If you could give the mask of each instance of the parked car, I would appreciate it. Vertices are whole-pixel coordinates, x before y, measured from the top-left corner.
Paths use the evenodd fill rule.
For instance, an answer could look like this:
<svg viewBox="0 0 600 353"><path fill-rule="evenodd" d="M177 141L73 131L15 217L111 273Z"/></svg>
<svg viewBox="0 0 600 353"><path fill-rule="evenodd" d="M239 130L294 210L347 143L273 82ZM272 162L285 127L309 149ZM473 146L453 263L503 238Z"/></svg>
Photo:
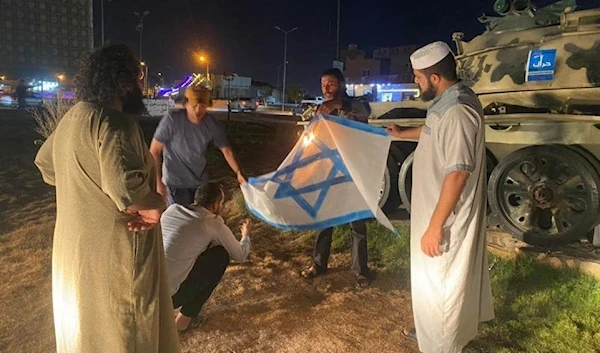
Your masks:
<svg viewBox="0 0 600 353"><path fill-rule="evenodd" d="M323 103L324 102L324 98L321 96L312 97L308 96L305 96L301 101L300 103L302 104L303 103L319 105Z"/></svg>
<svg viewBox="0 0 600 353"><path fill-rule="evenodd" d="M26 103L26 106L33 107L41 107L43 104L42 94L37 92L28 92L25 99ZM18 106L18 101L15 95L2 95L0 98L0 106L15 108L19 107Z"/></svg>
<svg viewBox="0 0 600 353"><path fill-rule="evenodd" d="M257 101L251 98L245 97L239 97L241 98L236 98L232 100L229 104L229 111L237 111L241 112L248 111L252 111L252 112L256 111L258 105Z"/></svg>
<svg viewBox="0 0 600 353"><path fill-rule="evenodd" d="M276 98L272 96L268 96L266 99L267 106L268 105L273 105L277 103Z"/></svg>
<svg viewBox="0 0 600 353"><path fill-rule="evenodd" d="M308 103L301 103L296 106L292 108L292 115L294 116L301 115L310 108L316 104Z"/></svg>

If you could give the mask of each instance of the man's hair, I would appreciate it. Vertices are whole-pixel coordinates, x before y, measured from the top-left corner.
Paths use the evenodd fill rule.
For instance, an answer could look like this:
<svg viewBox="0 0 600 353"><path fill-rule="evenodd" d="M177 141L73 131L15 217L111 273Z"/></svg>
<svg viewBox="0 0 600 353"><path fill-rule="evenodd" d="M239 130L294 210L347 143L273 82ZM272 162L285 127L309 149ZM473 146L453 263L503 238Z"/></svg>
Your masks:
<svg viewBox="0 0 600 353"><path fill-rule="evenodd" d="M75 91L77 99L88 102L97 103L106 103L116 98L120 98L124 104L132 104L126 101L128 97L134 97L141 100L142 95L139 83L141 73L140 62L129 48L123 44L117 43L104 45L96 49L84 57L81 61L77 72L74 78Z"/></svg>
<svg viewBox="0 0 600 353"><path fill-rule="evenodd" d="M198 95L196 96L201 96L203 102L198 102L204 104L209 107L213 107L212 92L208 88L201 86L191 86L183 90L183 94L181 88L180 90L181 102L184 106L189 103L189 99L186 94Z"/></svg>
<svg viewBox="0 0 600 353"><path fill-rule="evenodd" d="M428 78L432 75L436 74L442 77L448 81L457 81L458 77L456 71L456 62L451 52L446 57L439 62L432 66L421 70Z"/></svg>
<svg viewBox="0 0 600 353"><path fill-rule="evenodd" d="M341 83L345 82L345 79L343 74L339 69L335 68L331 68L324 70L321 76L321 77L328 76L332 76L334 77Z"/></svg>
<svg viewBox="0 0 600 353"><path fill-rule="evenodd" d="M217 202L219 202L223 199L224 195L224 190L223 185L217 182L210 182L204 185L200 185L195 191L194 204L199 205L206 208L212 205Z"/></svg>

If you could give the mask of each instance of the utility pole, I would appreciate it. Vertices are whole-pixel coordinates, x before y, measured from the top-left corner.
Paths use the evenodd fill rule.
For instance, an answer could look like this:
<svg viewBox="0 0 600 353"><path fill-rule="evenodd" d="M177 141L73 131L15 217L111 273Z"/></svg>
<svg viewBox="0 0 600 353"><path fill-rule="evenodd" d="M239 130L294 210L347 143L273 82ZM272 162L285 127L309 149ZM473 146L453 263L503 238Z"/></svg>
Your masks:
<svg viewBox="0 0 600 353"><path fill-rule="evenodd" d="M101 0L101 44L104 45L104 0Z"/></svg>
<svg viewBox="0 0 600 353"><path fill-rule="evenodd" d="M143 28L143 18L148 15L151 11L145 10L141 15L138 11L133 13L138 17L140 22L136 25L136 30L140 32L140 40L139 47L140 45L139 54L139 60L142 61L142 48Z"/></svg>
<svg viewBox="0 0 600 353"><path fill-rule="evenodd" d="M339 62L340 50L340 22L341 4L341 0L337 0L337 21L336 50L336 60L338 60Z"/></svg>
<svg viewBox="0 0 600 353"><path fill-rule="evenodd" d="M284 111L285 105L285 100L286 80L287 57L287 34L292 32L298 29L298 27L296 27L290 30L286 31L285 31L278 26L273 27L283 33L284 33L284 49L283 78L282 99L282 111Z"/></svg>

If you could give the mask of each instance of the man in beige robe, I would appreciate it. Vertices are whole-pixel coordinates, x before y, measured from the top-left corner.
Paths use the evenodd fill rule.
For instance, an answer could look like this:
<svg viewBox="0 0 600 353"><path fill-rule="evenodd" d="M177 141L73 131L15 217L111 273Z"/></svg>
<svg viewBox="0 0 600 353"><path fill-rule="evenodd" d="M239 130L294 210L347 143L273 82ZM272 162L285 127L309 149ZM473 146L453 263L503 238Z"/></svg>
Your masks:
<svg viewBox="0 0 600 353"><path fill-rule="evenodd" d="M127 114L139 114L144 108L138 83L140 70L138 61L127 47L120 45L109 45L98 49L83 61L75 80L78 102L61 120L56 129L39 150L35 163L40 170L45 182L56 187L57 215L53 247L52 276L52 290L57 352L116 353L164 353L179 352L179 343L173 319L173 310L166 276L160 227L156 227L165 204L162 197L155 192L154 165L138 123Z"/></svg>
<svg viewBox="0 0 600 353"><path fill-rule="evenodd" d="M445 42L435 42L416 51L411 57L416 82L422 91L422 100L433 101L428 109L425 125L418 128L402 130L397 126L389 126L387 131L400 139L420 139L414 157L411 208L411 283L413 310L416 330L403 332L409 337L417 339L420 351L427 353L459 353L477 334L479 322L494 319L487 255L485 225L486 201L486 181L484 119L482 106L474 92L460 82L456 74L456 64L453 54Z"/></svg>

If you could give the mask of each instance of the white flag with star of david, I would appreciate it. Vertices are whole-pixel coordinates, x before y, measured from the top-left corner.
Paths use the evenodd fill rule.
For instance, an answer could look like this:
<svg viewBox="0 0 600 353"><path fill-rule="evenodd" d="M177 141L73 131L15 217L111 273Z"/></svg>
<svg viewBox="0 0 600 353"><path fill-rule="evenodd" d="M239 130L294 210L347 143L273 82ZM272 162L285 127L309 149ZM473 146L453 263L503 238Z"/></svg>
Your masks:
<svg viewBox="0 0 600 353"><path fill-rule="evenodd" d="M315 116L298 142L276 171L256 178L250 178L246 184L241 186L248 211L276 228L292 230L316 230L344 224L363 219L375 218L384 226L395 232L394 228L388 219L378 206L379 192L387 161L391 138L384 129L366 124L328 115Z"/></svg>

